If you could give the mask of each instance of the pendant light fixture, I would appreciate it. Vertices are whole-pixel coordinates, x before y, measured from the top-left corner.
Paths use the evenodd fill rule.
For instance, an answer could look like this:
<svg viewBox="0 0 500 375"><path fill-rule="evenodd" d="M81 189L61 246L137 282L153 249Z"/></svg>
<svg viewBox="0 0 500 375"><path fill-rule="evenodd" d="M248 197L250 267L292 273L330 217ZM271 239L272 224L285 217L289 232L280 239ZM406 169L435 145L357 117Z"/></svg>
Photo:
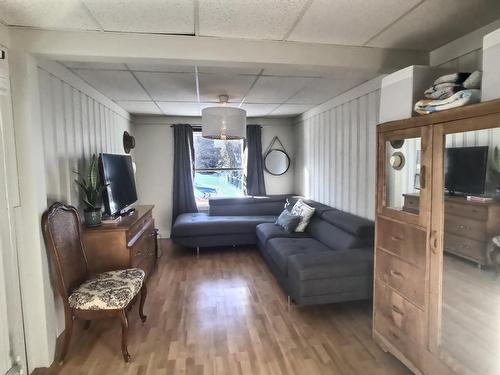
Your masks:
<svg viewBox="0 0 500 375"><path fill-rule="evenodd" d="M240 108L230 107L227 103L230 98L226 95L220 95L219 98L221 105L213 107L207 107L202 110L202 135L204 138L224 140L229 140L242 139L246 138L246 111Z"/></svg>

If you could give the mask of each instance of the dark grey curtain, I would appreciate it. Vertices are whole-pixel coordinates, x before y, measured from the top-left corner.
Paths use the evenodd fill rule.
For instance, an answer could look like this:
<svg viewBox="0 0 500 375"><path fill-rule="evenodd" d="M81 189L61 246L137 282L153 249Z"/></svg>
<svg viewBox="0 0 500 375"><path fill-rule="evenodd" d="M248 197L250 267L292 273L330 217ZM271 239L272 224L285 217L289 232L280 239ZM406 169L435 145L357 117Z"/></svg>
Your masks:
<svg viewBox="0 0 500 375"><path fill-rule="evenodd" d="M172 225L179 214L186 213L198 212L195 200L193 187L194 167L194 161L193 130L191 126L186 124L173 125L174 131L174 164L173 187L173 200Z"/></svg>
<svg viewBox="0 0 500 375"><path fill-rule="evenodd" d="M246 142L247 152L247 166L246 187L248 195L266 195L264 175L261 134L261 125L248 125L246 134L247 134Z"/></svg>

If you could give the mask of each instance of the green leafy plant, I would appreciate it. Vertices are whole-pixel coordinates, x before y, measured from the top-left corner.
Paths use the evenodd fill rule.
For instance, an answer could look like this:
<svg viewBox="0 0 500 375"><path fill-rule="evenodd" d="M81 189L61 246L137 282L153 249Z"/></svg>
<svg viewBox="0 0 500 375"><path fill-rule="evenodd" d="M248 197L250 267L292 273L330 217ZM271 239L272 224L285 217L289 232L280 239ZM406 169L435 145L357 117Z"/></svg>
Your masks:
<svg viewBox="0 0 500 375"><path fill-rule="evenodd" d="M87 172L87 178L85 179L80 172L74 170L74 173L78 175L80 179L75 179L76 184L78 185L83 194L83 201L85 205L88 210L97 210L101 208L102 198L102 194L104 187L101 183L98 171L98 164L96 155L94 153L90 162Z"/></svg>

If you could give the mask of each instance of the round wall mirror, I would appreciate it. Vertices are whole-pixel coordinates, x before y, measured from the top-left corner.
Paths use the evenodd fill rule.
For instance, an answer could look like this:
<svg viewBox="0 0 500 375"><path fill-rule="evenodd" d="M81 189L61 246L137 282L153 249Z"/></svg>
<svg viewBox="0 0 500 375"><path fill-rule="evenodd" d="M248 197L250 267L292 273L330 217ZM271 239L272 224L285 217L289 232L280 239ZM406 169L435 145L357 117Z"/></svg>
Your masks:
<svg viewBox="0 0 500 375"><path fill-rule="evenodd" d="M399 152L394 152L391 156L390 160L390 164L392 168L396 170L400 170L404 167L405 163L405 158L403 153Z"/></svg>
<svg viewBox="0 0 500 375"><path fill-rule="evenodd" d="M282 175L288 171L290 164L290 159L286 152L282 150L278 149L271 149L265 156L264 163L266 171L271 174L277 176Z"/></svg>

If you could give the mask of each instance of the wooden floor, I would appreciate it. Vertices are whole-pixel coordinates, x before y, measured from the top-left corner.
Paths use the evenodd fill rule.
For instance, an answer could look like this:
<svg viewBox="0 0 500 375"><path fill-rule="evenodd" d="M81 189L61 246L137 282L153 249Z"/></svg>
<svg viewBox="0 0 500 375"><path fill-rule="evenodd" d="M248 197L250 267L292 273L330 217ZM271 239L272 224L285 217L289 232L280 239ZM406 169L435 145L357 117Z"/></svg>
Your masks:
<svg viewBox="0 0 500 375"><path fill-rule="evenodd" d="M409 374L408 370L392 356L379 349L371 339L371 302L304 307L292 306L288 309L285 296L255 248L204 250L197 259L194 251L178 247L165 240L161 243L165 251L157 270L150 280L148 298L144 309L149 318L144 326L140 323L136 305L129 314L130 326L129 350L133 361L127 365L123 362L120 349L120 323L110 320L93 322L89 330L84 332L81 322L77 324L66 363L61 367L55 365L41 374L169 374L284 374L309 375L320 374Z"/></svg>

